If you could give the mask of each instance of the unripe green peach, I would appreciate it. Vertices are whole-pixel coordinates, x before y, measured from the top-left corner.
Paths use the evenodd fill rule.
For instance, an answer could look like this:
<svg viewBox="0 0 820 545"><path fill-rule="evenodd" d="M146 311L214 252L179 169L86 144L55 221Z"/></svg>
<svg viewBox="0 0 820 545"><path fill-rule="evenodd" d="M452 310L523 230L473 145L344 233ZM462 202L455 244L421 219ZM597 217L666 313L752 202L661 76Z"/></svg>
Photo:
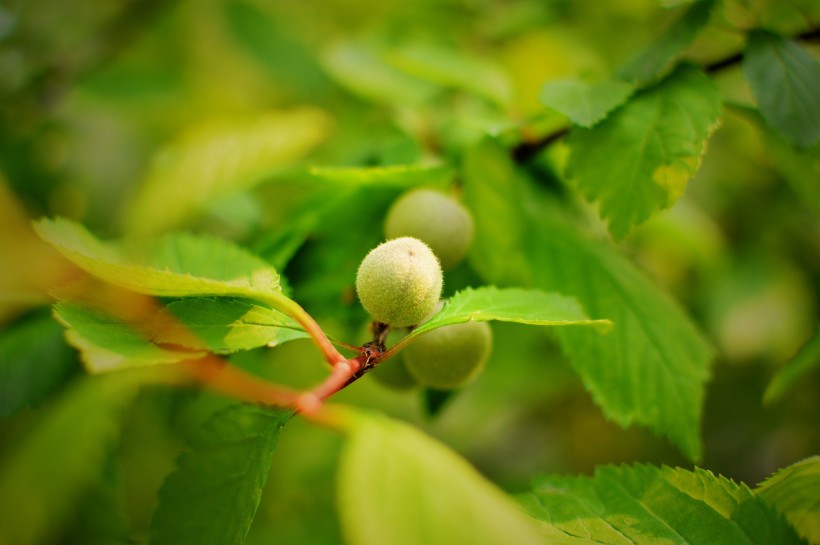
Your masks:
<svg viewBox="0 0 820 545"><path fill-rule="evenodd" d="M406 193L393 203L385 219L385 233L388 238L407 236L415 237L428 244L439 259L444 270L449 269L465 257L472 243L474 227L470 212L456 200L438 191L427 189L416 189Z"/></svg>
<svg viewBox="0 0 820 545"><path fill-rule="evenodd" d="M358 270L356 280L356 289L362 305L374 320L396 327L404 327L420 323L435 307L440 298L443 282L443 274L438 260L430 248L418 239L406 237L386 241L374 249L364 258Z"/></svg>
<svg viewBox="0 0 820 545"><path fill-rule="evenodd" d="M452 389L465 385L478 376L485 366L490 353L492 342L492 331L486 322L472 322L444 326L425 333L404 349L403 354L407 370L423 385L438 389Z"/></svg>
<svg viewBox="0 0 820 545"><path fill-rule="evenodd" d="M414 376L410 374L403 359L399 357L392 358L379 364L369 374L373 376L375 380L384 386L396 390L410 390L420 385Z"/></svg>

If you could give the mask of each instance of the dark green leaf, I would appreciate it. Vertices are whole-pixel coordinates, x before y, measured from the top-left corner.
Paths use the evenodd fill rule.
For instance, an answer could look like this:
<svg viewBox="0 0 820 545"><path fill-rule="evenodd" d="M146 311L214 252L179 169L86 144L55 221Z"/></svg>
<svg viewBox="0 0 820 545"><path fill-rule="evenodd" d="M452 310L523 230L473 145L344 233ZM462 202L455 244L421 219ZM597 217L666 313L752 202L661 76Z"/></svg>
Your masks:
<svg viewBox="0 0 820 545"><path fill-rule="evenodd" d="M430 418L437 416L452 399L457 394L457 390L441 390L429 388L424 388L421 393L422 396L423 406L426 413Z"/></svg>
<svg viewBox="0 0 820 545"><path fill-rule="evenodd" d="M618 77L642 86L657 80L667 74L682 51L693 42L696 36L709 20L712 10L716 3L714 0L699 0L689 7L682 17L678 20L657 39L642 50L626 63L618 72Z"/></svg>
<svg viewBox="0 0 820 545"><path fill-rule="evenodd" d="M764 30L757 30L750 33L742 65L743 71L759 104L761 113L768 123L794 145L805 148L815 145L820 139L820 62L810 53L791 40Z"/></svg>
<svg viewBox="0 0 820 545"><path fill-rule="evenodd" d="M522 496L521 500L534 516L540 519L548 536L557 542L573 545L654 545L660 543L682 545L798 545L802 543L791 527L768 505L746 487L701 469L693 471L637 465L630 467L604 467L597 469L593 477L547 477L536 480L531 493Z"/></svg>
<svg viewBox="0 0 820 545"><path fill-rule="evenodd" d="M255 515L268 474L281 428L289 417L289 413L250 405L235 405L215 414L192 441L191 449L179 458L176 470L168 476L159 493L159 505L152 521L152 545L242 545Z"/></svg>
<svg viewBox="0 0 820 545"><path fill-rule="evenodd" d="M15 413L23 408L37 405L60 384L64 381L77 366L74 354L63 338L63 330L57 322L49 316L43 316L24 321L4 331L0 337L0 417L6 417Z"/></svg>
<svg viewBox="0 0 820 545"><path fill-rule="evenodd" d="M50 405L30 433L10 451L0 474L0 510L3 514L3 522L0 526L0 544L31 545L42 542L61 528L70 513L75 502L89 484L98 477L110 447L119 435L119 421L124 410L134 398L142 385L167 380L173 376L173 370L166 367L130 371L97 377L83 378Z"/></svg>
<svg viewBox="0 0 820 545"><path fill-rule="evenodd" d="M635 89L633 85L621 81L607 80L595 84L591 84L575 79L548 81L541 90L540 99L544 105L557 111L568 117L574 124L586 127L591 127L607 116L611 111L625 102L633 93Z"/></svg>
<svg viewBox="0 0 820 545"><path fill-rule="evenodd" d="M77 515L71 526L63 536L61 545L81 544L86 545L127 545L133 543L132 531L125 512L125 504L119 461L110 452L101 475L97 482L93 484L79 503Z"/></svg>
<svg viewBox="0 0 820 545"><path fill-rule="evenodd" d="M798 533L812 543L820 543L820 456L813 456L782 469L757 487L754 491L782 514L794 526Z"/></svg>
<svg viewBox="0 0 820 545"><path fill-rule="evenodd" d="M345 411L342 425L348 435L340 463L338 489L339 513L344 534L349 545L474 545L543 544L542 539L532 521L501 491L483 477L464 460L444 446L405 424L375 415ZM431 483L448 484L431 488Z"/></svg>
<svg viewBox="0 0 820 545"><path fill-rule="evenodd" d="M611 319L615 324L612 333L600 335L591 328L558 328L554 331L585 385L607 416L624 426L637 422L672 440L692 459L700 455L699 422L712 351L709 346L677 303L653 284L610 246L590 240L564 218L560 207L540 196L520 178L507 176L513 166L504 150L488 141L473 150L467 161L474 168L465 172L465 200L474 215L477 235L472 255L486 255L488 260L474 261L476 269L487 281L502 284L521 283L520 278L529 279L523 284L576 297L590 317ZM488 188L505 187L506 198L491 202L493 191ZM526 263L510 269L503 261L524 259ZM499 223L498 216L507 220Z"/></svg>
<svg viewBox="0 0 820 545"><path fill-rule="evenodd" d="M571 151L566 172L587 199L600 203L600 214L609 221L609 229L616 238L622 238L632 226L643 222L659 210L670 207L683 193L687 183L697 171L709 137L719 122L721 110L721 97L716 85L698 69L684 65L654 87L640 93L605 120L591 129L574 129L569 140Z"/></svg>

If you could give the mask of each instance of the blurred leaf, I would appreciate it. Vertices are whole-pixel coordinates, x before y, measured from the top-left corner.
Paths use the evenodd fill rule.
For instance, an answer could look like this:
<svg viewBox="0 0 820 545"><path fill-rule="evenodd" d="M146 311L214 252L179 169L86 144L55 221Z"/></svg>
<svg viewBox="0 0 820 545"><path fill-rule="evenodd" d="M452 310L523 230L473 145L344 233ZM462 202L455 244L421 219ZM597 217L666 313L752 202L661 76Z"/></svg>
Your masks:
<svg viewBox="0 0 820 545"><path fill-rule="evenodd" d="M297 305L281 293L278 274L270 265L242 248L221 239L180 234L164 237L152 254L144 256L141 264L132 263L125 259L117 248L100 242L80 224L61 218L53 220L44 219L35 224L35 229L42 238L75 264L93 276L111 284L142 294L166 297L207 296L239 296L266 302L275 308L290 315Z"/></svg>
<svg viewBox="0 0 820 545"><path fill-rule="evenodd" d="M86 369L92 373L96 373L175 362L203 357L205 352L173 350L162 348L152 343L145 335L140 333L135 327L103 312L76 303L62 302L55 305L54 309L55 315L67 329L66 336L70 344L80 351Z"/></svg>
<svg viewBox="0 0 820 545"><path fill-rule="evenodd" d="M167 304L162 314L170 313L171 320L159 318L155 322L162 327L155 328L152 340L157 343L180 344L189 348L201 349L205 348L214 353L226 354L263 346L273 347L295 339L308 337L307 333L291 318L277 311L244 300L225 298L195 298L174 301ZM191 332L199 342L187 347L185 340L190 338Z"/></svg>
<svg viewBox="0 0 820 545"><path fill-rule="evenodd" d="M132 530L125 511L122 482L118 460L110 452L104 464L101 477L92 486L79 503L75 520L60 543L64 544L80 543L84 545L128 545L133 543Z"/></svg>
<svg viewBox="0 0 820 545"><path fill-rule="evenodd" d="M301 159L327 137L331 121L323 111L309 107L283 112L274 112L255 116L251 119L219 122L213 121L191 129L156 155L149 172L133 202L126 219L126 230L132 233L156 233L175 227L206 207L211 200L254 186L272 173Z"/></svg>
<svg viewBox="0 0 820 545"><path fill-rule="evenodd" d="M637 465L629 467L600 467L592 477L544 477L536 480L532 492L522 496L521 500L534 516L540 519L548 536L566 545L653 545L659 543L698 545L771 545L799 545L802 541L777 513L745 486L698 468L693 472L681 469Z"/></svg>
<svg viewBox="0 0 820 545"><path fill-rule="evenodd" d="M152 522L152 545L242 545L255 515L270 468L280 432L291 413L249 405L234 405L215 414L192 441L190 450L179 457L176 470L167 477L159 493L159 503Z"/></svg>
<svg viewBox="0 0 820 545"><path fill-rule="evenodd" d="M721 110L721 97L715 84L696 68L684 65L656 86L640 93L604 121L591 129L575 129L568 140L571 150L566 172L575 182L580 191L590 200L600 202L600 215L609 220L609 228L614 237L622 238L632 226L643 222L659 210L670 207L684 192L686 184L697 171L709 137L719 122Z"/></svg>
<svg viewBox="0 0 820 545"><path fill-rule="evenodd" d="M344 410L342 424L348 438L341 456L338 481L338 506L343 532L349 545L418 545L446 545L539 544L544 543L534 524L509 498L452 451L406 424L379 416ZM431 488L431 483L448 484Z"/></svg>
<svg viewBox="0 0 820 545"><path fill-rule="evenodd" d="M820 328L819 326L814 335L800 350L797 355L775 374L768 386L763 398L765 403L773 403L780 400L787 393L800 381L809 374L820 370Z"/></svg>
<svg viewBox="0 0 820 545"><path fill-rule="evenodd" d="M173 370L167 367L139 370L81 379L48 407L29 434L10 450L0 473L0 509L4 521L0 528L0 544L29 545L43 542L61 528L70 514L77 498L100 474L106 454L119 435L119 422L124 409L131 403L142 385L165 381L173 377Z"/></svg>
<svg viewBox="0 0 820 545"><path fill-rule="evenodd" d="M423 407L427 415L431 418L437 416L452 399L458 393L457 390L441 390L429 388L424 388L421 393L422 397Z"/></svg>
<svg viewBox="0 0 820 545"><path fill-rule="evenodd" d="M312 177L337 184L336 189L341 187L392 186L403 188L419 185L436 185L448 183L455 176L451 167L444 165L429 166L421 165L396 165L380 167L311 167L309 173Z"/></svg>
<svg viewBox="0 0 820 545"><path fill-rule="evenodd" d="M547 82L542 89L540 95L541 101L544 105L557 111L568 117L574 124L586 127L591 127L607 116L611 111L625 102L634 93L634 86L628 83L614 80L607 80L594 84L589 84L577 79L564 79Z"/></svg>
<svg viewBox="0 0 820 545"><path fill-rule="evenodd" d="M258 252L270 262L281 268L288 263L295 253L311 235L321 232L333 232L336 228L333 218L361 207L365 200L370 211L374 211L374 203L381 200L375 193L389 191L391 200L398 191L418 185L443 186L450 183L455 175L453 169L445 165L434 166L412 165L393 165L384 167L310 167L308 174L315 185L314 191L288 211L287 222L279 229L274 230L264 236L255 246Z"/></svg>
<svg viewBox="0 0 820 545"><path fill-rule="evenodd" d="M64 341L62 327L49 316L42 316L20 322L0 334L0 419L14 414L24 408L38 405L61 384L65 381L76 367L74 353Z"/></svg>
<svg viewBox="0 0 820 545"><path fill-rule="evenodd" d="M295 88L303 98L315 93L328 83L315 57L306 45L292 38L285 33L278 22L267 13L251 3L235 0L231 0L225 4L225 16L227 25L233 36L246 51L277 78L277 83Z"/></svg>
<svg viewBox="0 0 820 545"><path fill-rule="evenodd" d="M465 155L463 168L464 188L464 201L472 213L475 231L474 240L468 256L471 265L488 282L507 285L533 286L533 279L529 264L519 245L528 237L527 222L522 220L522 211L519 203L527 202L518 179L519 175L514 164L503 156L503 151L490 140L485 140L472 148Z"/></svg>
<svg viewBox="0 0 820 545"><path fill-rule="evenodd" d="M708 22L712 11L716 4L716 0L699 0L691 5L682 16L656 40L643 49L621 67L617 73L618 77L642 86L658 80L667 74L682 51L692 43L698 34Z"/></svg>
<svg viewBox="0 0 820 545"><path fill-rule="evenodd" d="M820 178L820 153L816 150L802 150L790 145L781 137L772 130L768 130L766 141L776 169L790 185L801 203L809 210L820 217L820 185L815 182Z"/></svg>
<svg viewBox="0 0 820 545"><path fill-rule="evenodd" d="M387 57L390 63L407 73L443 86L465 90L486 98L500 106L508 105L512 97L511 83L501 69L486 60L432 44L414 43L407 43L391 49Z"/></svg>
<svg viewBox="0 0 820 545"><path fill-rule="evenodd" d="M554 326L589 325L604 331L610 328L612 324L607 320L590 320L576 300L556 293L547 293L539 290L510 288L501 289L489 286L474 289L468 288L457 293L445 303L444 308L422 325L414 329L402 342L443 326L474 321L489 321L493 320L533 325Z"/></svg>
<svg viewBox="0 0 820 545"><path fill-rule="evenodd" d="M742 64L743 71L759 104L760 110L767 123L794 145L803 148L811 147L820 141L820 95L817 91L820 87L820 63L807 51L791 40L764 30L756 30L750 33Z"/></svg>
<svg viewBox="0 0 820 545"><path fill-rule="evenodd" d="M494 256L488 267L475 262L476 269L487 281L507 285L522 278L521 270L504 268L497 263L519 256L526 259L524 277L532 280L524 284L576 297L589 316L610 318L615 324L611 334L601 335L590 328L556 328L554 332L596 402L608 417L625 427L635 422L648 426L656 433L670 438L691 459L700 457L699 422L712 350L678 304L651 282L610 246L587 239L576 226L563 219L560 208L538 195L523 180L507 176L513 165L505 151L488 141L473 150L467 160L474 168L465 171L465 201L473 213L477 234L472 252ZM490 202L494 193L486 187L503 188L508 198Z"/></svg>
<svg viewBox="0 0 820 545"><path fill-rule="evenodd" d="M350 91L369 101L391 106L420 106L429 101L438 90L436 86L402 72L389 64L377 47L367 43L340 42L327 49L322 58L324 67L330 76Z"/></svg>
<svg viewBox="0 0 820 545"><path fill-rule="evenodd" d="M812 543L820 543L820 456L813 456L782 469L758 486L755 490L756 494L764 499L786 518L794 527L798 533Z"/></svg>

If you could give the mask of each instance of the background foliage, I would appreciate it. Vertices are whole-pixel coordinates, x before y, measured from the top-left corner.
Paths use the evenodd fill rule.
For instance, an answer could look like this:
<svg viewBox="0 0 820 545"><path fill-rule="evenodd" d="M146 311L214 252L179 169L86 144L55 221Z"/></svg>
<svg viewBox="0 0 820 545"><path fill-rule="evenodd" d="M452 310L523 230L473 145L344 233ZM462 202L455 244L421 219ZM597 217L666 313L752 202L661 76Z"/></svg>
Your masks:
<svg viewBox="0 0 820 545"><path fill-rule="evenodd" d="M820 447L818 381L820 274L820 106L816 1L599 1L473 0L270 2L255 0L81 2L11 0L0 5L0 429L0 519L0 544L41 543L375 543L492 542L641 543L641 539L776 543L805 539L818 544L817 457ZM445 296L459 294L439 320L494 319L495 350L479 381L450 397L390 391L366 376L333 398L343 404L323 427L212 393L160 384L178 381L168 366L146 366L219 353L243 370L299 389L326 377L326 366L289 313L289 296L313 315L331 337L360 345L367 340L367 318L352 292L357 264L381 240L384 211L400 193L420 184L451 192L471 210L477 228L469 260L445 275ZM157 313L135 316L35 288L54 287L54 250L93 275L130 291L162 297ZM610 320L613 327L551 326L556 321ZM62 216L28 230L28 218ZM514 509L510 493L538 522ZM126 368L90 378L86 372Z"/></svg>

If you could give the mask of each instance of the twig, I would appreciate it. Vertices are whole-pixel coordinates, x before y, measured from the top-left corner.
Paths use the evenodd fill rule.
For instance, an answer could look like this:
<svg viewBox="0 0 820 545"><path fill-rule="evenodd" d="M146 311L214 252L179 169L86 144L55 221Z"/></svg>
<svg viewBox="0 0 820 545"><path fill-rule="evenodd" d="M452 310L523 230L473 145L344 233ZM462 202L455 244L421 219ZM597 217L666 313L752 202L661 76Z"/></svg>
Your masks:
<svg viewBox="0 0 820 545"><path fill-rule="evenodd" d="M191 378L215 391L232 396L247 402L283 407L295 406L299 393L281 386L272 384L228 364L225 360L211 354L196 360L185 360L180 363L181 367L186 370Z"/></svg>
<svg viewBox="0 0 820 545"><path fill-rule="evenodd" d="M347 360L335 347L331 341L309 313L294 301L283 296L279 296L276 294L271 294L269 302L276 308L287 314L297 321L310 336L314 343L318 347L329 364L334 367Z"/></svg>

